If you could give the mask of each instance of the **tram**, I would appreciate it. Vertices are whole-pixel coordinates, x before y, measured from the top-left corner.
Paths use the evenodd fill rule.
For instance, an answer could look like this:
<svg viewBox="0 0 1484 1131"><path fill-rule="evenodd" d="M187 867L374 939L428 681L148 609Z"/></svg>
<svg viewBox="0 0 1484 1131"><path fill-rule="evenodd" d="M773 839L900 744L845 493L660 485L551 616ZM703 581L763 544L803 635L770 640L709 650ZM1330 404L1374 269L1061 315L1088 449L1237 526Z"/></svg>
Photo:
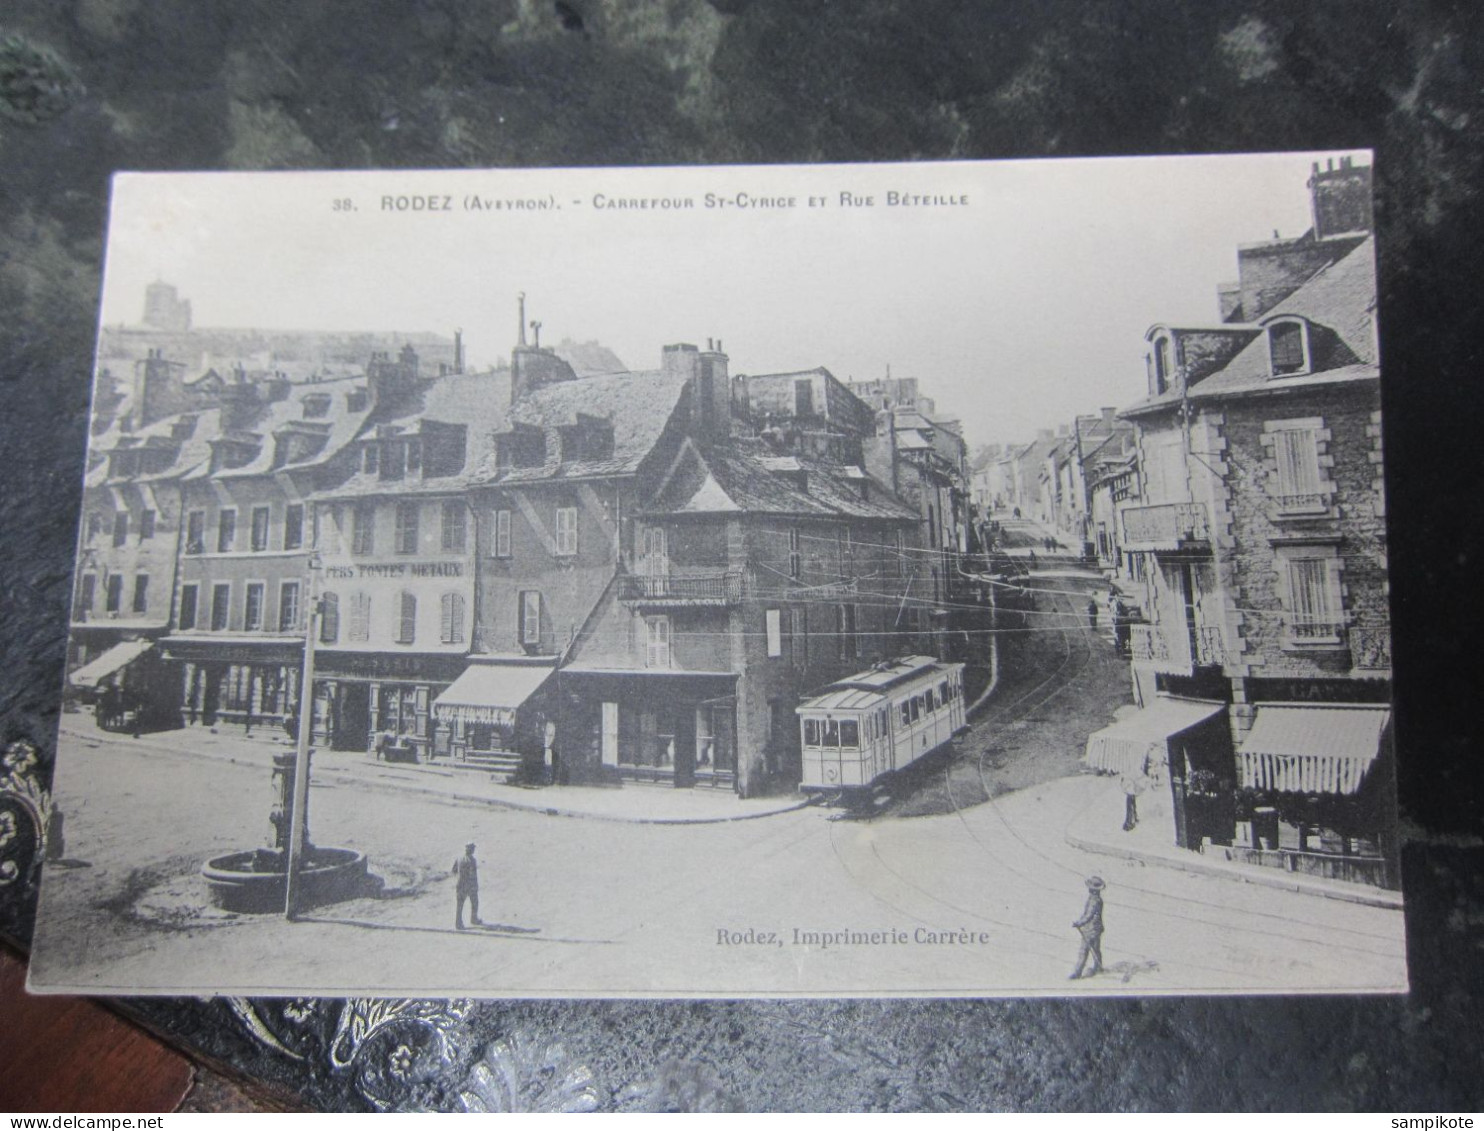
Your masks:
<svg viewBox="0 0 1484 1131"><path fill-rule="evenodd" d="M866 788L885 774L901 770L943 746L966 728L962 663L944 663L931 656L910 656L887 661L833 683L797 707L802 737L802 789L806 791L845 791Z"/></svg>

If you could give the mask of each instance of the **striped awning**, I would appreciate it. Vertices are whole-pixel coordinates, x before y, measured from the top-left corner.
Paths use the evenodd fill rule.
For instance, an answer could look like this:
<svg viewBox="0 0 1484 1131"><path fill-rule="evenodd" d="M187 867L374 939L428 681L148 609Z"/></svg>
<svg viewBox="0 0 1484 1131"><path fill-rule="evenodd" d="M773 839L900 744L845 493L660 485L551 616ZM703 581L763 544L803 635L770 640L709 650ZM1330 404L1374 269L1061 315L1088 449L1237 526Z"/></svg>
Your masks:
<svg viewBox="0 0 1484 1131"><path fill-rule="evenodd" d="M115 645L71 674L69 680L75 687L93 688L102 680L113 674L137 659L152 647L152 642L147 640L125 641Z"/></svg>
<svg viewBox="0 0 1484 1131"><path fill-rule="evenodd" d="M1225 705L1211 702L1158 698L1137 713L1089 736L1083 762L1093 769L1120 775L1136 775L1143 772L1148 755L1164 747L1169 738L1224 712Z"/></svg>
<svg viewBox="0 0 1484 1131"><path fill-rule="evenodd" d="M1259 706L1254 724L1238 751L1238 768L1242 787L1269 791L1350 795L1357 793L1380 752L1383 732L1391 714L1386 706L1292 706Z"/></svg>
<svg viewBox="0 0 1484 1131"><path fill-rule="evenodd" d="M530 664L513 660L504 662L475 661L433 702L435 717L444 720L458 719L468 723L505 726L513 725L517 711L541 686L554 670L554 663Z"/></svg>

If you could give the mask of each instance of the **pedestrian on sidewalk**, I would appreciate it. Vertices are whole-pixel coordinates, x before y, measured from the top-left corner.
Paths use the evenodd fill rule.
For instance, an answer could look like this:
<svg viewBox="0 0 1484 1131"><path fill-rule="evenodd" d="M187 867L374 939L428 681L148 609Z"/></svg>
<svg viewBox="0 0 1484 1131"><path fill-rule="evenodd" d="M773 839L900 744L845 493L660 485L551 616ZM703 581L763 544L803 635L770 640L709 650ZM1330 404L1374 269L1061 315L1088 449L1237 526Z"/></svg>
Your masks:
<svg viewBox="0 0 1484 1131"><path fill-rule="evenodd" d="M465 845L465 855L455 860L452 871L456 878L456 929L461 931L465 929L463 918L463 909L466 899L470 903L471 923L476 926L484 924L479 915L479 893L478 864L475 856L476 844L472 842Z"/></svg>
<svg viewBox="0 0 1484 1131"><path fill-rule="evenodd" d="M1089 627L1095 631L1098 625L1098 620L1099 608L1097 599L1094 597L1089 600L1087 607L1087 611L1089 622Z"/></svg>
<svg viewBox="0 0 1484 1131"><path fill-rule="evenodd" d="M1103 968L1100 945L1103 932L1103 904L1102 891L1106 885L1099 876L1091 876L1086 881L1088 896L1083 915L1072 924L1081 933L1081 943L1077 964L1069 980L1082 979L1089 957L1092 961L1092 967L1085 976L1091 977L1101 973Z"/></svg>
<svg viewBox="0 0 1484 1131"><path fill-rule="evenodd" d="M1142 775L1126 771L1121 777L1121 785L1125 795L1125 819L1122 827L1125 832L1132 831L1138 824L1137 798L1144 788L1144 781Z"/></svg>

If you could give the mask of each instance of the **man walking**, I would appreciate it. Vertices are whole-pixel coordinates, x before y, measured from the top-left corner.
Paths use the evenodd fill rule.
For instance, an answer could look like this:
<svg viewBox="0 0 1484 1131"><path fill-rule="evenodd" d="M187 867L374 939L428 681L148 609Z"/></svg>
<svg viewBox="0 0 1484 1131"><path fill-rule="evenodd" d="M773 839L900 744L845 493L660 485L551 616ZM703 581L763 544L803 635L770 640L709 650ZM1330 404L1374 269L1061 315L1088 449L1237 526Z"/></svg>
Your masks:
<svg viewBox="0 0 1484 1131"><path fill-rule="evenodd" d="M473 925L483 925L479 915L479 895L478 866L475 856L476 844L471 842L466 845L464 855L455 861L452 871L456 878L456 929L461 931L465 929L463 918L463 908L466 900L470 902L471 921Z"/></svg>
<svg viewBox="0 0 1484 1131"><path fill-rule="evenodd" d="M1096 631L1098 624L1099 607L1095 596L1090 598L1086 608L1089 621L1089 626L1092 630Z"/></svg>
<svg viewBox="0 0 1484 1131"><path fill-rule="evenodd" d="M1105 885L1099 876L1091 876L1086 881L1088 896L1083 915L1072 924L1081 933L1081 944L1076 967L1070 976L1071 980L1082 979L1089 957L1092 961L1092 966L1086 976L1090 977L1101 973L1103 968L1100 944L1103 931L1103 906L1102 891Z"/></svg>

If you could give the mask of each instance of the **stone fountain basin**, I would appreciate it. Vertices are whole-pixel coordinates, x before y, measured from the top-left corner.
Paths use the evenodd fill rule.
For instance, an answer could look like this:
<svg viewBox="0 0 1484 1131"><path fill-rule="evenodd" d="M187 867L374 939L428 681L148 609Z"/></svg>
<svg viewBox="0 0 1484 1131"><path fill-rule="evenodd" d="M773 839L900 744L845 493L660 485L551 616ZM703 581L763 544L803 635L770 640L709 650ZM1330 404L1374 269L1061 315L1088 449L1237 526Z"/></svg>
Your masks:
<svg viewBox="0 0 1484 1131"><path fill-rule="evenodd" d="M208 860L201 869L213 903L224 910L251 913L283 913L286 895L286 852L267 848L258 848L222 855ZM343 848L312 847L305 850L301 867L298 902L302 906L340 901L364 894L367 882L367 861L364 854Z"/></svg>

